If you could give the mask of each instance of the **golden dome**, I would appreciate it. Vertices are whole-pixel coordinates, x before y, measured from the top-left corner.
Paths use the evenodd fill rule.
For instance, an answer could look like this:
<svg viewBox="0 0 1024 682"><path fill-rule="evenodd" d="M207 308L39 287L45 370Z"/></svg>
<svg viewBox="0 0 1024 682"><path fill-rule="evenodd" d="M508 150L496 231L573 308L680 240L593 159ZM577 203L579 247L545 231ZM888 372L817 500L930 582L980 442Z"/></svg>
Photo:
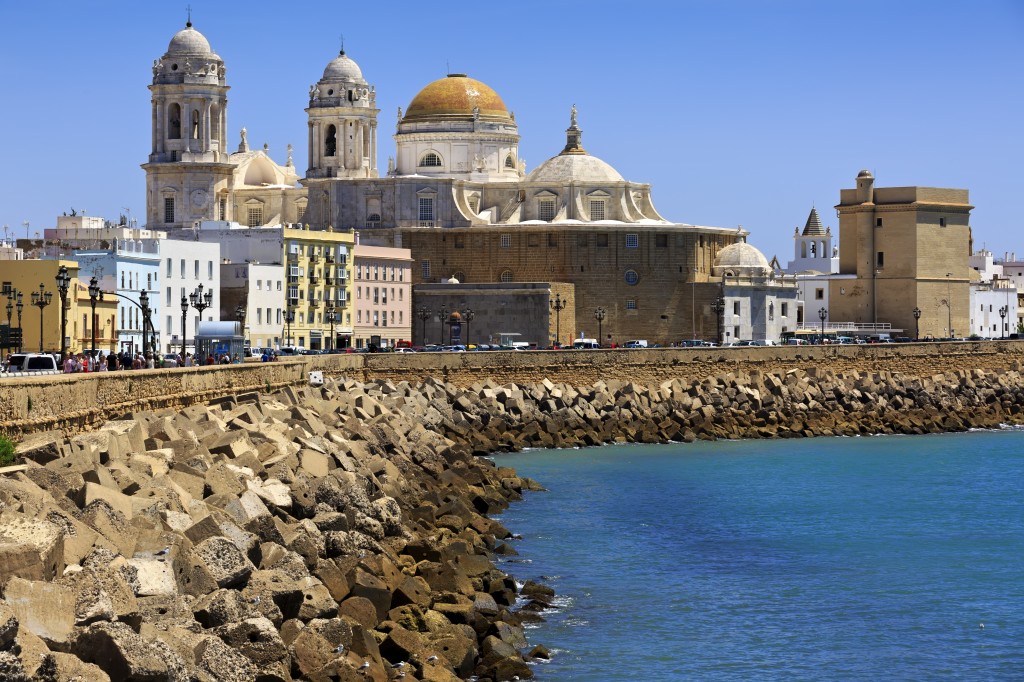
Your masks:
<svg viewBox="0 0 1024 682"><path fill-rule="evenodd" d="M478 108L481 118L512 120L506 106L498 94L488 86L463 74L451 74L427 85L412 100L402 121L410 121L440 118L473 118L474 108Z"/></svg>

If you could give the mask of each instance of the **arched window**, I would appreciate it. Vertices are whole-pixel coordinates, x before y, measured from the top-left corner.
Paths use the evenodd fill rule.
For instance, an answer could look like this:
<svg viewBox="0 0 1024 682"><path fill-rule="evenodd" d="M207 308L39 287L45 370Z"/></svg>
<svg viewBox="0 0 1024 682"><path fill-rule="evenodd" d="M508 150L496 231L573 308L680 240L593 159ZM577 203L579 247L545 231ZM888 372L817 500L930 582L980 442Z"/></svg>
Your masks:
<svg viewBox="0 0 1024 682"><path fill-rule="evenodd" d="M367 219L367 228L373 229L374 228L379 228L381 223L381 217L379 213L371 213Z"/></svg>
<svg viewBox="0 0 1024 682"><path fill-rule="evenodd" d="M466 278L465 273L461 271L456 271L452 276L461 283L466 283Z"/></svg>
<svg viewBox="0 0 1024 682"><path fill-rule="evenodd" d="M506 158L504 164L505 168L514 169L515 167L515 162L512 155L510 153Z"/></svg>
<svg viewBox="0 0 1024 682"><path fill-rule="evenodd" d="M332 157L336 155L337 137L337 129L333 124L328 126L325 141L325 156Z"/></svg>
<svg viewBox="0 0 1024 682"><path fill-rule="evenodd" d="M192 139L199 139L199 114L198 110L193 109L191 114L191 118L190 135Z"/></svg>
<svg viewBox="0 0 1024 682"><path fill-rule="evenodd" d="M500 282L506 283L513 282L513 274L511 270L504 270L500 275Z"/></svg>
<svg viewBox="0 0 1024 682"><path fill-rule="evenodd" d="M424 167L442 167L442 161L439 155L435 152L431 151L424 154L420 161L419 166Z"/></svg>
<svg viewBox="0 0 1024 682"><path fill-rule="evenodd" d="M211 140L217 141L220 137L220 118L219 107L215 104L211 105L210 124L210 134Z"/></svg>
<svg viewBox="0 0 1024 682"><path fill-rule="evenodd" d="M168 126L167 139L181 139L181 110L180 105L176 103L172 103L168 110Z"/></svg>

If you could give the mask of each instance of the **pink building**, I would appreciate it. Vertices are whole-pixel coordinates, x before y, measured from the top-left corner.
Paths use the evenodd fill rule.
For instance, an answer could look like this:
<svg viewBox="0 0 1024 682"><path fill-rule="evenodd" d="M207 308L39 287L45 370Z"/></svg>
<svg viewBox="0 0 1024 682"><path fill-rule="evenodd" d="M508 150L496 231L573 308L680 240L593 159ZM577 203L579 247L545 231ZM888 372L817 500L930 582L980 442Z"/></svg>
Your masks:
<svg viewBox="0 0 1024 682"><path fill-rule="evenodd" d="M412 303L412 258L410 249L362 245L357 243L354 248L354 272L353 293L354 299L353 344L357 349L374 345L380 348L393 347L401 340L411 341L413 324Z"/></svg>

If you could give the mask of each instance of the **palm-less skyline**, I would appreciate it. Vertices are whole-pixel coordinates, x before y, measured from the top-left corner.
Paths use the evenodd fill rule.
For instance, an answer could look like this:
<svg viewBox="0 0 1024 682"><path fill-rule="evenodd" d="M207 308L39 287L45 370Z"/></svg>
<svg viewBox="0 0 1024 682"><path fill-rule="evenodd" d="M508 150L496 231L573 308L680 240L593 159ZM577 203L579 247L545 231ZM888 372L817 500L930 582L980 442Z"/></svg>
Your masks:
<svg viewBox="0 0 1024 682"><path fill-rule="evenodd" d="M342 45L376 89L379 112L379 168L387 168L396 116L424 85L449 73L465 73L493 87L516 116L527 171L561 150L572 104L577 105L584 146L630 180L652 183L656 208L670 221L748 229L753 245L785 262L792 257L792 234L815 204L827 226L839 227L832 207L862 167L873 171L877 186L925 185L970 189L974 247L1024 254L1015 202L1024 184L1021 74L1024 68L1024 4L1010 0L972 3L868 0L861 2L757 1L449 3L445 4L217 3L192 0L191 19L227 64L229 147L234 148L244 125L253 148L267 144L274 159L283 164L290 143L299 175L305 172L307 92ZM150 150L150 68L186 20L186 5L117 2L6 5L0 12L9 33L0 47L4 90L0 219L13 237L34 236L71 208L112 219L125 212L144 223L144 163Z"/></svg>

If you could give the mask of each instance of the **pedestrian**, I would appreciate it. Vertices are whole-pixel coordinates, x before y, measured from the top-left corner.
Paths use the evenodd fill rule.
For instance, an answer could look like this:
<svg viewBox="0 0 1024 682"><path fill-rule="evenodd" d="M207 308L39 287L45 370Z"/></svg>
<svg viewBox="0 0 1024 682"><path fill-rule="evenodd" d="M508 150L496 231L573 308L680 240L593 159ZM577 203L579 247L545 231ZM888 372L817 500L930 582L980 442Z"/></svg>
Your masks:
<svg viewBox="0 0 1024 682"><path fill-rule="evenodd" d="M68 354L65 358L63 364L63 369L64 373L74 373L74 362L72 354Z"/></svg>
<svg viewBox="0 0 1024 682"><path fill-rule="evenodd" d="M191 353L186 353L184 360L184 367L192 367L194 363L193 362L193 357Z"/></svg>
<svg viewBox="0 0 1024 682"><path fill-rule="evenodd" d="M101 356L99 362L98 371L103 372L109 371L108 364L106 356Z"/></svg>
<svg viewBox="0 0 1024 682"><path fill-rule="evenodd" d="M206 361L206 365L212 365L216 364L216 361L211 351L208 355Z"/></svg>

